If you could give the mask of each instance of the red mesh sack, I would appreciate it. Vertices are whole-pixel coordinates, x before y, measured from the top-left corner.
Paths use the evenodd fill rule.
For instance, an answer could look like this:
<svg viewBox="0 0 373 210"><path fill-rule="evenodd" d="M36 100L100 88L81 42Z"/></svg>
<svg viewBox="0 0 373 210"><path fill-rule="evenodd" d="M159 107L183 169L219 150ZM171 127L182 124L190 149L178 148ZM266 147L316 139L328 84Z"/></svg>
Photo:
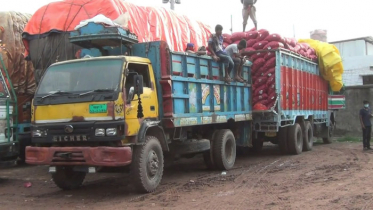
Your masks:
<svg viewBox="0 0 373 210"><path fill-rule="evenodd" d="M297 43L296 39L292 38L286 38L287 43L291 46L294 47L298 44Z"/></svg>
<svg viewBox="0 0 373 210"><path fill-rule="evenodd" d="M262 74L266 71L262 69L264 68L262 67L258 69L257 69L254 71L252 71L252 74L257 78L261 77L265 74Z"/></svg>
<svg viewBox="0 0 373 210"><path fill-rule="evenodd" d="M271 58L267 61L266 62L264 65L265 70L266 69L269 69L275 67L276 65L276 57L272 57L274 58Z"/></svg>
<svg viewBox="0 0 373 210"><path fill-rule="evenodd" d="M278 34L275 33L273 34L268 35L265 39L265 41L271 42L273 41L280 42L284 42L284 39Z"/></svg>
<svg viewBox="0 0 373 210"><path fill-rule="evenodd" d="M256 40L248 40L247 43L247 47L253 47L253 45L258 41Z"/></svg>
<svg viewBox="0 0 373 210"><path fill-rule="evenodd" d="M241 40L246 38L246 33L244 32L236 32L232 34L231 39L233 42Z"/></svg>
<svg viewBox="0 0 373 210"><path fill-rule="evenodd" d="M262 85L266 84L267 80L268 77L261 76L263 77L258 77L257 79L252 82L254 82L254 86L256 87L260 87Z"/></svg>
<svg viewBox="0 0 373 210"><path fill-rule="evenodd" d="M262 110L267 110L267 106L264 105L260 103L256 103L253 107L254 110L259 110L257 111Z"/></svg>
<svg viewBox="0 0 373 210"><path fill-rule="evenodd" d="M294 52L298 53L298 52L301 48L301 47L298 43L294 48Z"/></svg>
<svg viewBox="0 0 373 210"><path fill-rule="evenodd" d="M268 102L267 106L268 110L273 109L271 108L275 105L275 101L271 101L273 102Z"/></svg>
<svg viewBox="0 0 373 210"><path fill-rule="evenodd" d="M269 35L269 31L265 30L266 29L262 29L258 31L258 35L257 40L261 41L266 39Z"/></svg>
<svg viewBox="0 0 373 210"><path fill-rule="evenodd" d="M310 55L310 59L315 62L319 61L318 60L318 57L315 55Z"/></svg>
<svg viewBox="0 0 373 210"><path fill-rule="evenodd" d="M266 44L267 46L268 42L266 41L258 41L260 42L256 42L253 46L254 49L259 50L263 49Z"/></svg>
<svg viewBox="0 0 373 210"><path fill-rule="evenodd" d="M257 38L259 34L257 31L248 31L250 32L246 32L246 38L244 39L248 40L252 40Z"/></svg>
<svg viewBox="0 0 373 210"><path fill-rule="evenodd" d="M265 94L259 95L253 98L253 102L255 105L255 103L260 101L263 100L268 100L268 95L264 93Z"/></svg>
<svg viewBox="0 0 373 210"><path fill-rule="evenodd" d="M262 100L258 102L257 103L257 104L261 104L266 106L266 110L267 108L268 100Z"/></svg>
<svg viewBox="0 0 373 210"><path fill-rule="evenodd" d="M266 84L267 88L268 87L273 84L275 83L275 75L271 75L273 76L268 77Z"/></svg>
<svg viewBox="0 0 373 210"><path fill-rule="evenodd" d="M266 94L266 87L267 89L266 85L261 85L263 86L257 87L255 88L254 93L254 97L260 95L264 94L265 92Z"/></svg>
<svg viewBox="0 0 373 210"><path fill-rule="evenodd" d="M265 62L264 58L259 58L255 60L252 65L251 69L254 71L256 71L262 67L265 63Z"/></svg>
<svg viewBox="0 0 373 210"><path fill-rule="evenodd" d="M240 40L233 42L233 44L239 44Z"/></svg>
<svg viewBox="0 0 373 210"><path fill-rule="evenodd" d="M268 93L267 100L271 102L276 100L277 95L276 95L275 91L270 91L272 92Z"/></svg>
<svg viewBox="0 0 373 210"><path fill-rule="evenodd" d="M251 58L253 60L255 60L259 58L264 58L264 57L266 53L264 52L256 52L255 54L251 55L250 59Z"/></svg>
<svg viewBox="0 0 373 210"><path fill-rule="evenodd" d="M275 67L268 69L264 74L264 76L269 77L273 76L275 73Z"/></svg>
<svg viewBox="0 0 373 210"><path fill-rule="evenodd" d="M280 42L276 41L271 41L273 42L269 42L266 46L265 45L263 49L273 50L276 49L280 48L284 48L284 44Z"/></svg>
<svg viewBox="0 0 373 210"><path fill-rule="evenodd" d="M265 60L268 60L275 57L276 56L275 52L267 52L264 57Z"/></svg>
<svg viewBox="0 0 373 210"><path fill-rule="evenodd" d="M311 55L316 55L316 51L312 48L309 48L307 51L308 54Z"/></svg>
<svg viewBox="0 0 373 210"><path fill-rule="evenodd" d="M273 92L275 92L275 83L271 83L273 84L269 84L269 86L267 86L267 93L270 94Z"/></svg>
<svg viewBox="0 0 373 210"><path fill-rule="evenodd" d="M310 47L310 45L306 43L300 43L301 48L305 50L306 52Z"/></svg>
<svg viewBox="0 0 373 210"><path fill-rule="evenodd" d="M229 34L222 34L223 38L223 41L229 44L233 43L231 37L233 36Z"/></svg>
<svg viewBox="0 0 373 210"><path fill-rule="evenodd" d="M255 27L251 29L247 32L256 31L257 31L257 30Z"/></svg>

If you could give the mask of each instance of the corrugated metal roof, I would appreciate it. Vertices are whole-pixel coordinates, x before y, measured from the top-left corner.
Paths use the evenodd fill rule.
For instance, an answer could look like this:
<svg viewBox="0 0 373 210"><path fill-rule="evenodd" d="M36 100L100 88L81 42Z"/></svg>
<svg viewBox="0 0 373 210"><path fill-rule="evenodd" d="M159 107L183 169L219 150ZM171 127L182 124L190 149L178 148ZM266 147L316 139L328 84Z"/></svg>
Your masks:
<svg viewBox="0 0 373 210"><path fill-rule="evenodd" d="M365 41L370 43L373 44L373 37L371 36L368 36L364 37L356 38L352 39L348 39L344 40L336 41L329 42L329 43L334 44L338 43L347 42L361 40L365 40Z"/></svg>

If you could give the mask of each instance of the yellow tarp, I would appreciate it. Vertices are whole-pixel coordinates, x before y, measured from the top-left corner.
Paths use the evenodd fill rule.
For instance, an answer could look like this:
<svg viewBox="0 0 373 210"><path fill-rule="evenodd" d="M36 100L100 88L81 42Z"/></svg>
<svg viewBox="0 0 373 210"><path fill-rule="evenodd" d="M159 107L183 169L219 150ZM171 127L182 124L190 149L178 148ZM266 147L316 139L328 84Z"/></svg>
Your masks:
<svg viewBox="0 0 373 210"><path fill-rule="evenodd" d="M308 43L311 47L315 49L318 57L318 61L321 74L325 80L329 81L332 91L336 92L340 91L343 85L342 79L342 75L344 71L341 57L338 49L334 45L323 42L317 40L309 39L301 39L297 41L300 43Z"/></svg>

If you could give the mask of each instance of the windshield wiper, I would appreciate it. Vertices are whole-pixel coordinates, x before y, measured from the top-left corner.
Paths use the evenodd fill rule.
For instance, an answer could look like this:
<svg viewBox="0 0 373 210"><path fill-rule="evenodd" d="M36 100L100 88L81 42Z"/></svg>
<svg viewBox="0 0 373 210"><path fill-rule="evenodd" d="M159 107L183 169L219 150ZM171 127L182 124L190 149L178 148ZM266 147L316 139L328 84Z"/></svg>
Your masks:
<svg viewBox="0 0 373 210"><path fill-rule="evenodd" d="M114 90L112 89L96 89L94 90L88 91L84 93L79 94L79 96L87 95L88 94L98 92L114 92Z"/></svg>
<svg viewBox="0 0 373 210"><path fill-rule="evenodd" d="M58 90L60 91L55 91L49 94L42 97L40 98L43 99L44 99L54 95L61 94L71 94L71 92L63 91Z"/></svg>

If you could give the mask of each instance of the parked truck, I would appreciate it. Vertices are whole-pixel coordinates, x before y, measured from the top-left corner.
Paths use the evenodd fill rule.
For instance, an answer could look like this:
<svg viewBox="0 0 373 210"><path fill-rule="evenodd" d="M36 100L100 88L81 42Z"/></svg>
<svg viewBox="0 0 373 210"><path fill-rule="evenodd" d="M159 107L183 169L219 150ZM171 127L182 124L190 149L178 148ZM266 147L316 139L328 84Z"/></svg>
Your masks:
<svg viewBox="0 0 373 210"><path fill-rule="evenodd" d="M312 150L313 144L316 137L322 138L324 143L332 143L332 136L336 126L336 116L338 109L345 109L345 97L342 92L334 93L330 88L328 82L321 77L319 65L312 61L285 49L278 49L276 50L269 50L276 54L275 80L275 88L277 96L275 105L268 110L254 110L253 114L254 144L259 151L263 146L263 142L268 141L278 145L282 153L296 155L306 151Z"/></svg>
<svg viewBox="0 0 373 210"><path fill-rule="evenodd" d="M138 43L135 35L126 30L116 27L106 27L100 24L90 23L70 33L70 42L82 47L78 59L52 64L46 71L37 89L32 106L32 146L26 147L26 162L30 164L47 165L57 186L63 189L74 189L81 185L87 173L93 173L100 167L130 167L132 182L140 192L150 192L155 190L162 178L165 157L191 157L202 152L207 166L212 169L229 170L234 166L236 155L236 146L251 147L251 108L250 101L251 87L250 68L247 64L243 68L243 76L248 83L231 82L228 86L223 80L222 64L214 62L210 57L191 55L170 51L166 42L161 41Z"/></svg>

